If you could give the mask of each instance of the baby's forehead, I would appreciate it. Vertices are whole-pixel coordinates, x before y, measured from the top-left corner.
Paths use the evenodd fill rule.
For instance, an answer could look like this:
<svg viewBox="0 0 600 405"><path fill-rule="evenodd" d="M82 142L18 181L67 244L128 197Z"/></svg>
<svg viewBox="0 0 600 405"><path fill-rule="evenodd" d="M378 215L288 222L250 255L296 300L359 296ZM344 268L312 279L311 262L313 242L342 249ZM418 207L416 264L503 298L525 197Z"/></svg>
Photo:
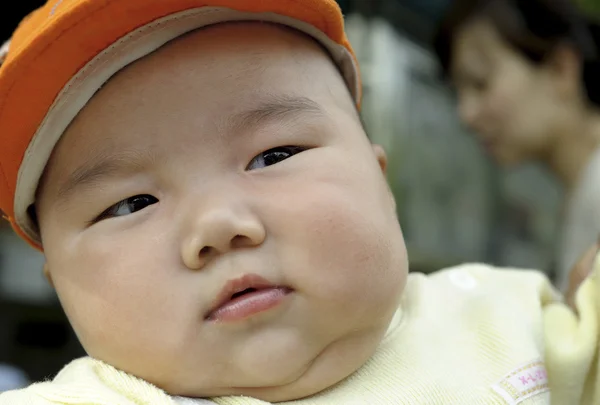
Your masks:
<svg viewBox="0 0 600 405"><path fill-rule="evenodd" d="M71 124L63 138L69 138L71 133L78 132L76 143L103 141L115 132L168 132L183 127L196 127L200 130L243 129L264 122L275 122L330 113L334 109L344 109L351 114L356 114L355 106L341 76L327 55L313 40L302 34L275 26L252 23L248 24L228 24L221 27L196 31L183 37L130 65L115 75L96 93Z"/></svg>
<svg viewBox="0 0 600 405"><path fill-rule="evenodd" d="M355 105L340 74L328 55L312 38L291 29L269 24L247 23L236 23L198 30L172 41L157 51L129 65L113 76L93 98L84 109L98 109L104 103L104 109L122 113L124 108L134 108L143 106L150 101L168 110L171 104L167 97L174 89L184 95L193 92L196 96L189 99L195 104L190 107L215 115L222 115L241 109L248 109L244 105L266 98L276 99L308 97L321 104L341 99L351 106ZM215 111L216 107L221 107L229 107L224 111Z"/></svg>

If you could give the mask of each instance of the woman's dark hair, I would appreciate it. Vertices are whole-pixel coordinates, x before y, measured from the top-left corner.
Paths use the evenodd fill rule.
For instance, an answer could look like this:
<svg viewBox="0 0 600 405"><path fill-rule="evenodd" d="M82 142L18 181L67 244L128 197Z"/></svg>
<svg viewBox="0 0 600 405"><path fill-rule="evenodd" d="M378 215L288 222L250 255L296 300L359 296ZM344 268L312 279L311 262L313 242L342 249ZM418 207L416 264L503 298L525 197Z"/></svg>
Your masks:
<svg viewBox="0 0 600 405"><path fill-rule="evenodd" d="M543 63L559 45L568 45L578 53L582 63L582 80L589 100L595 104L600 105L600 59L599 55L600 27L590 22L577 7L572 0L451 0L450 5L440 22L434 40L434 49L445 75L447 75L452 61L452 47L457 31L474 20L482 19L490 22L506 41L533 63Z"/></svg>

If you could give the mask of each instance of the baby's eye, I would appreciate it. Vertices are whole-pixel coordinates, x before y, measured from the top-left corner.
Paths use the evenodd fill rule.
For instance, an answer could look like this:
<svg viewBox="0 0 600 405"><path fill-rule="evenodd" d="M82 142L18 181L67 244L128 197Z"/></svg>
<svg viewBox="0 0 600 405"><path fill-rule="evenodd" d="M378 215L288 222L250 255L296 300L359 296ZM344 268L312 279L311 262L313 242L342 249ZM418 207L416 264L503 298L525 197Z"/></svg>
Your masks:
<svg viewBox="0 0 600 405"><path fill-rule="evenodd" d="M158 202L158 199L150 195L137 195L123 200L110 207L98 216L95 221L96 222L104 219L132 214Z"/></svg>
<svg viewBox="0 0 600 405"><path fill-rule="evenodd" d="M267 150L254 157L245 170L252 170L272 165L280 162L296 154L306 150L306 148L295 146L283 146Z"/></svg>

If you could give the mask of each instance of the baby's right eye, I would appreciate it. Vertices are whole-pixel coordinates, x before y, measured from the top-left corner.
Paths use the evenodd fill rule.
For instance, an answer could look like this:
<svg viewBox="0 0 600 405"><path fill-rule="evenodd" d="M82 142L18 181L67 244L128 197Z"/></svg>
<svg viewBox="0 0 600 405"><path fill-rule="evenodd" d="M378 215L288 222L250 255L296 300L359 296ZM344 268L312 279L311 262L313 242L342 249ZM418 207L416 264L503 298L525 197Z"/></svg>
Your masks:
<svg viewBox="0 0 600 405"><path fill-rule="evenodd" d="M252 159L252 160L248 165L246 169L251 170L257 169L273 165L282 161L294 155L306 150L306 148L297 146L283 146L270 149L261 153Z"/></svg>
<svg viewBox="0 0 600 405"><path fill-rule="evenodd" d="M97 222L108 218L122 216L132 214L158 202L158 199L150 195L135 195L137 196L130 197L119 202L110 207L100 214L93 222Z"/></svg>

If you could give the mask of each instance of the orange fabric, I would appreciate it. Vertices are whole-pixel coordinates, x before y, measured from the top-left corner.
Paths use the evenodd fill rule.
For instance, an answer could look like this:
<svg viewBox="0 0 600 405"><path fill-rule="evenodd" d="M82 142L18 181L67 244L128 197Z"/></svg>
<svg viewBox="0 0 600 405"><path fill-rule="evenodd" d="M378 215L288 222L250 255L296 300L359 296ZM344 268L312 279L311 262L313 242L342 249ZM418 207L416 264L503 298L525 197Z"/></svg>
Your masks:
<svg viewBox="0 0 600 405"><path fill-rule="evenodd" d="M339 7L334 0L49 0L44 6L26 17L13 35L8 55L0 70L0 208L10 219L14 217L14 198L18 171L28 145L54 100L66 83L88 62L108 46L124 35L159 18L188 9L205 6L224 7L246 12L272 12L294 18L314 25L336 42L353 52L344 31L343 20ZM10 220L16 231L33 245L36 245Z"/></svg>

